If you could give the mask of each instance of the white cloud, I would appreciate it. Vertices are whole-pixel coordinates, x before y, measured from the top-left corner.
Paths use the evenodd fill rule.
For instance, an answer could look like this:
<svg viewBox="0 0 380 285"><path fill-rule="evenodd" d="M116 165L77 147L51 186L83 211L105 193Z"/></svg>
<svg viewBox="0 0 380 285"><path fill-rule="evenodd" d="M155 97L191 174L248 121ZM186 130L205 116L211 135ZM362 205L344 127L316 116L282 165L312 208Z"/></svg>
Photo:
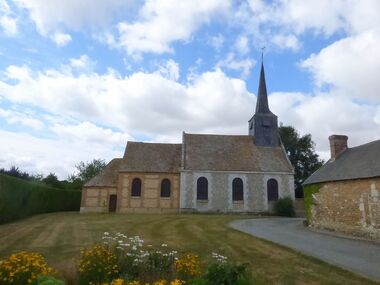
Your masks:
<svg viewBox="0 0 380 285"><path fill-rule="evenodd" d="M16 35L18 31L17 28L17 24L16 20L8 16L3 15L3 16L0 17L0 24L3 29L4 33L8 36L12 36Z"/></svg>
<svg viewBox="0 0 380 285"><path fill-rule="evenodd" d="M158 68L157 73L158 73L164 77L174 81L176 81L179 79L180 75L180 71L179 64L173 60L171 59L167 61L162 65L159 65Z"/></svg>
<svg viewBox="0 0 380 285"><path fill-rule="evenodd" d="M248 58L244 59L237 59L234 53L229 53L226 58L223 59L219 61L216 65L216 67L221 68L226 68L231 70L240 71L241 71L241 76L246 79L249 75L252 68L256 63L256 61L252 59Z"/></svg>
<svg viewBox="0 0 380 285"><path fill-rule="evenodd" d="M53 34L66 28L74 31L87 30L94 30L100 28L104 28L112 23L113 18L118 18L136 5L133 0L83 0L79 1L75 0L67 0L63 1L59 0L51 0L47 1L43 0L13 0L19 7L27 10L31 19L35 24L39 33L45 36Z"/></svg>
<svg viewBox="0 0 380 285"><path fill-rule="evenodd" d="M320 88L327 84L332 86L335 91L348 97L363 100L369 100L375 102L380 102L379 89L380 91L380 84L378 72L380 69L380 38L380 32L368 31L361 34L340 40L323 49L317 54L313 54L307 59L302 62L301 66L311 72L316 83Z"/></svg>
<svg viewBox="0 0 380 285"><path fill-rule="evenodd" d="M94 68L96 64L96 62L89 58L88 55L84 54L77 58L71 58L70 61L70 66L75 69L86 72L92 71Z"/></svg>
<svg viewBox="0 0 380 285"><path fill-rule="evenodd" d="M165 76L159 73L135 73L128 77L122 77L113 70L101 75L91 72L75 75L68 70L49 70L35 72L24 66L11 66L7 68L6 73L11 83L0 82L0 97L15 103L21 103L39 107L52 113L74 118L79 121L88 121L112 126L132 135L137 133L151 136L162 135L172 136L180 134L183 129L189 129L193 131L201 131L214 128L227 131L239 126L242 121L246 121L251 114L249 104L252 99L246 90L244 81L236 79L230 79L220 70L194 75L189 83L181 84L176 81L179 75L177 66L174 61L168 61L166 65ZM244 101L242 105L236 104L237 111L233 115L226 116L225 111L231 107L231 102L239 102ZM217 109L220 114L220 118L214 117Z"/></svg>
<svg viewBox="0 0 380 285"><path fill-rule="evenodd" d="M247 54L250 50L249 45L249 41L248 37L244 36L239 36L236 41L235 43L235 47L238 52L243 55Z"/></svg>
<svg viewBox="0 0 380 285"><path fill-rule="evenodd" d="M63 139L71 141L80 141L85 143L94 144L99 144L113 146L111 145L123 146L131 137L127 134L111 130L112 129L100 127L88 121L84 121L74 125L54 124L51 128L54 133Z"/></svg>
<svg viewBox="0 0 380 285"><path fill-rule="evenodd" d="M64 46L69 43L72 39L70 35L65 33L57 32L52 35L51 34L51 39L55 42L57 46L61 47Z"/></svg>
<svg viewBox="0 0 380 285"><path fill-rule="evenodd" d="M300 49L301 45L301 44L296 36L292 35L289 35L279 34L273 36L272 40L275 45L279 47L284 48L290 49L294 51L298 51Z"/></svg>
<svg viewBox="0 0 380 285"><path fill-rule="evenodd" d="M122 156L122 149L114 149L115 145L109 144L92 144L88 142L76 141L69 141L62 139L54 139L38 138L26 133L18 133L0 130L0 148L2 152L0 159L0 167L4 168L8 168L14 165L19 167L24 171L31 173L42 173L47 176L51 171L55 173L62 179L66 179L68 175L74 172L76 164L81 161L89 161L95 158L102 158L108 161L113 158Z"/></svg>
<svg viewBox="0 0 380 285"><path fill-rule="evenodd" d="M13 110L7 110L0 108L0 117L4 118L8 124L20 124L26 127L28 127L36 130L40 130L43 128L44 124L41 120L37 119L30 115L26 114L22 112L18 112Z"/></svg>
<svg viewBox="0 0 380 285"><path fill-rule="evenodd" d="M225 41L225 37L221 34L219 33L218 35L209 37L208 41L210 45L216 49L216 51L220 51Z"/></svg>
<svg viewBox="0 0 380 285"><path fill-rule="evenodd" d="M17 21L13 14L14 14L5 0L0 0L0 25L4 32L6 36L15 36L18 32Z"/></svg>
<svg viewBox="0 0 380 285"><path fill-rule="evenodd" d="M221 13L227 12L230 5L230 1L220 0L213 0L205 1L201 0L183 1L168 0L170 1L148 0L145 3L140 12L139 19L135 22L131 23L127 22L122 22L118 24L118 36L116 42L116 46L125 50L130 54L143 52L162 53L173 51L170 44L176 41L188 41L196 30L203 24L208 23L212 17Z"/></svg>

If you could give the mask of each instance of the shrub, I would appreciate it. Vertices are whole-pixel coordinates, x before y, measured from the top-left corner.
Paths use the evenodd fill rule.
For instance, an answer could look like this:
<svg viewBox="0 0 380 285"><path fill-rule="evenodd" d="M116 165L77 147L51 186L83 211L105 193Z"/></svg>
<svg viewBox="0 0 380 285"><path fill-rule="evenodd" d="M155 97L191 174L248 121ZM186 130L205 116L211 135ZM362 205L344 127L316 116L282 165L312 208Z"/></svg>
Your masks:
<svg viewBox="0 0 380 285"><path fill-rule="evenodd" d="M63 281L61 280L56 279L55 277L49 276L41 276L32 284L35 285L65 285Z"/></svg>
<svg viewBox="0 0 380 285"><path fill-rule="evenodd" d="M166 244L162 244L159 250L153 248L151 245L145 246L144 241L138 236L129 237L121 233L110 235L107 231L102 238L104 242L113 252L117 258L117 262L121 275L128 280L143 279L143 281L148 281L157 280L158 278L165 279L172 279L174 272L174 260L175 262L177 251L169 251Z"/></svg>
<svg viewBox="0 0 380 285"><path fill-rule="evenodd" d="M82 251L78 266L78 272L79 284L83 284L85 285L95 283L93 284L98 284L105 283L117 277L119 272L116 255L110 251L108 247L104 245L96 245L88 249Z"/></svg>
<svg viewBox="0 0 380 285"><path fill-rule="evenodd" d="M199 257L193 254L186 254L186 255L179 259L175 261L175 266L177 274L183 279L187 280L191 278L192 277L199 275L200 272Z"/></svg>
<svg viewBox="0 0 380 285"><path fill-rule="evenodd" d="M279 216L294 217L295 215L295 210L294 206L293 201L290 197L284 197L286 198L281 198L275 203L274 208L275 214Z"/></svg>
<svg viewBox="0 0 380 285"><path fill-rule="evenodd" d="M63 211L78 211L80 207L81 196L81 192L79 191L62 190L49 187L36 182L31 182L12 177L6 175L0 174L0 224L29 216L34 214Z"/></svg>
<svg viewBox="0 0 380 285"><path fill-rule="evenodd" d="M15 253L9 256L7 259L0 261L0 284L7 285L33 284L32 282L36 281L39 276L44 275L49 275L55 272L54 271L53 268L49 267L45 261L44 257L38 253L33 252L29 252L23 251L24 252Z"/></svg>

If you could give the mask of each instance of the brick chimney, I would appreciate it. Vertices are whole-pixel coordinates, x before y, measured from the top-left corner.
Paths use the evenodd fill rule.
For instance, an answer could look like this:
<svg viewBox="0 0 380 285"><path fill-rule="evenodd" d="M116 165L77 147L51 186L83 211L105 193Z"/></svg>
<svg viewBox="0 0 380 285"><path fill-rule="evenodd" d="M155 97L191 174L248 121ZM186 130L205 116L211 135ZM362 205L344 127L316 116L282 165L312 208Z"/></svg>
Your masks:
<svg viewBox="0 0 380 285"><path fill-rule="evenodd" d="M330 136L329 137L330 146L331 158L332 160L336 159L341 153L347 149L347 143L348 137L344 135L332 135Z"/></svg>

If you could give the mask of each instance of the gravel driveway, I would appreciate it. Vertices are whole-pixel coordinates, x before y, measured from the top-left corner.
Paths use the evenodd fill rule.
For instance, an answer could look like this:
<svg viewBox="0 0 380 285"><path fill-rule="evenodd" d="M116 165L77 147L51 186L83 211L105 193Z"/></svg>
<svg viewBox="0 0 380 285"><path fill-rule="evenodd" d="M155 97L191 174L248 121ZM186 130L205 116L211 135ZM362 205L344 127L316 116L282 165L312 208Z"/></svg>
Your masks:
<svg viewBox="0 0 380 285"><path fill-rule="evenodd" d="M263 218L259 219L239 220L230 223L233 228L250 234L285 246L308 255L318 258L327 262L357 273L374 280L380 281L380 244L334 236L309 230L302 225L302 219L296 218Z"/></svg>

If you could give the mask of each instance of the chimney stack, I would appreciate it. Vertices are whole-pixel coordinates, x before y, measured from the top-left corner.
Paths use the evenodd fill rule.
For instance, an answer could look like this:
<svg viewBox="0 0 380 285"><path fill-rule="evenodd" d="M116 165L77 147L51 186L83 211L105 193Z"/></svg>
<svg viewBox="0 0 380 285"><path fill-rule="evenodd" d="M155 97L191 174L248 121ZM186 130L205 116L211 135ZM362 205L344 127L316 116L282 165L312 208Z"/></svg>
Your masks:
<svg viewBox="0 0 380 285"><path fill-rule="evenodd" d="M334 160L344 151L347 149L347 143L348 137L344 135L331 135L329 138L330 145L331 159Z"/></svg>

